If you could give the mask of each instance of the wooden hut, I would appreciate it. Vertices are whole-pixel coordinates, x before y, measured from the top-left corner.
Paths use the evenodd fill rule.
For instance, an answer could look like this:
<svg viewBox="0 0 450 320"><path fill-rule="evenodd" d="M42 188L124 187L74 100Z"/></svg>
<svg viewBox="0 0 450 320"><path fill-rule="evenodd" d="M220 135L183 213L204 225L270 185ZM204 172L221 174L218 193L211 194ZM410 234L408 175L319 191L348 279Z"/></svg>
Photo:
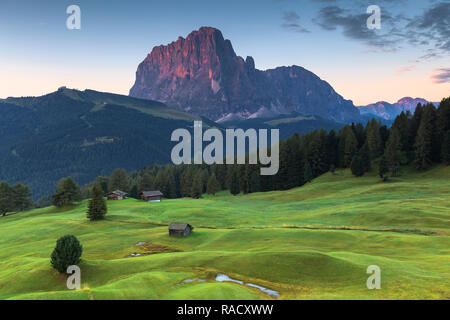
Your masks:
<svg viewBox="0 0 450 320"><path fill-rule="evenodd" d="M122 200L127 198L128 194L125 192L118 190L111 192L106 195L108 200Z"/></svg>
<svg viewBox="0 0 450 320"><path fill-rule="evenodd" d="M163 195L164 194L159 191L144 191L140 193L140 198L145 201L150 202L161 202L161 199Z"/></svg>
<svg viewBox="0 0 450 320"><path fill-rule="evenodd" d="M172 236L179 237L183 237L187 236L191 234L194 228L189 224L183 223L172 223L169 227L169 235Z"/></svg>

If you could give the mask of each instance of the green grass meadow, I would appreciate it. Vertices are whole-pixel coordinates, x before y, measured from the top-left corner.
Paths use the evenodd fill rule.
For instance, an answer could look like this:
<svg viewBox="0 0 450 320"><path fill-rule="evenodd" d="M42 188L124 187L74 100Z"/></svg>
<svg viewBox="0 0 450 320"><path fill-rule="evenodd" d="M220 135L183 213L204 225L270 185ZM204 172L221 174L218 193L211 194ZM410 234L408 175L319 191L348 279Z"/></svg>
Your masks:
<svg viewBox="0 0 450 320"><path fill-rule="evenodd" d="M226 192L196 200L192 199L165 200L161 203L147 203L132 199L108 202L108 213L105 221L91 222L86 219L87 200L71 208L57 209L52 207L14 214L0 219L0 299L277 299L254 288L230 282L215 282L216 275L222 273L239 280L256 284L279 292L279 299L450 299L450 167L438 166L426 172L419 173L403 167L403 175L384 183L373 173L357 179L347 170L328 173L302 187L291 190L233 196ZM66 276L58 274L50 265L50 255L58 238L67 234L74 234L84 246L81 267L82 290L66 289ZM195 227L193 234L185 238L173 238L168 236L168 225L172 222L187 222ZM368 290L366 268L377 264L381 269L381 290ZM189 279L200 279L204 281L183 282ZM141 253L139 257L131 257L131 253ZM148 247L138 246L143 241Z"/></svg>

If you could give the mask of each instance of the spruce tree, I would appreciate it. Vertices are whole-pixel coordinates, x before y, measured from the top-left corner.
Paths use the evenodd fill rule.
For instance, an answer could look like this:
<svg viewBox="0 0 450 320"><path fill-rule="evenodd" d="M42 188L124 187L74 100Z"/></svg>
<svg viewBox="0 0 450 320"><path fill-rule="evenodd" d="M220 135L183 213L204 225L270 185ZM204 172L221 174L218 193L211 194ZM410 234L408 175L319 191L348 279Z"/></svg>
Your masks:
<svg viewBox="0 0 450 320"><path fill-rule="evenodd" d="M138 188L136 184L134 184L130 191L130 197L135 199L139 199L139 193Z"/></svg>
<svg viewBox="0 0 450 320"><path fill-rule="evenodd" d="M209 177L209 179L207 185L206 192L207 194L214 195L219 191L220 187L218 182L214 173Z"/></svg>
<svg viewBox="0 0 450 320"><path fill-rule="evenodd" d="M104 196L103 191L100 184L96 183L94 183L91 193L91 199L89 200L87 216L89 220L93 221L98 220L102 220L106 214L107 212L107 205Z"/></svg>
<svg viewBox="0 0 450 320"><path fill-rule="evenodd" d="M383 155L380 160L378 170L378 175L385 181L387 181L388 177L386 174L390 171L389 170L387 162L386 157Z"/></svg>
<svg viewBox="0 0 450 320"><path fill-rule="evenodd" d="M189 165L183 174L181 180L181 196L184 197L190 197L191 195L193 179L193 174L192 167Z"/></svg>
<svg viewBox="0 0 450 320"><path fill-rule="evenodd" d="M357 177L363 176L365 171L364 165L362 159L360 155L355 155L352 160L350 168L351 168L352 174L356 176Z"/></svg>
<svg viewBox="0 0 450 320"><path fill-rule="evenodd" d="M250 175L250 182L249 193L261 192L261 188L260 183L261 185L260 179L260 175L259 168L257 168L251 172Z"/></svg>
<svg viewBox="0 0 450 320"><path fill-rule="evenodd" d="M23 185L19 182L17 182L12 188L12 196L13 206L15 211L23 211L28 209L32 207L33 203L29 198L31 194L28 187Z"/></svg>
<svg viewBox="0 0 450 320"><path fill-rule="evenodd" d="M328 133L326 151L327 152L326 156L331 169L331 165L335 165L334 166L335 169L338 164L338 141L339 141L336 135L336 133L333 129Z"/></svg>
<svg viewBox="0 0 450 320"><path fill-rule="evenodd" d="M146 172L142 177L141 182L140 180L139 188L138 192L148 191L152 191L154 189L153 186L153 180L149 173Z"/></svg>
<svg viewBox="0 0 450 320"><path fill-rule="evenodd" d="M450 165L450 130L444 134L444 136L441 149L441 158L444 164L449 165Z"/></svg>
<svg viewBox="0 0 450 320"><path fill-rule="evenodd" d="M433 146L436 142L435 132L436 128L435 124L435 110L434 106L430 105L425 105L422 116L420 125L418 131L415 144L415 162L417 170L424 170L428 168L432 164L433 160L433 152L436 148Z"/></svg>
<svg viewBox="0 0 450 320"><path fill-rule="evenodd" d="M0 213L4 218L8 212L13 211L14 206L13 202L13 198L12 196L13 192L12 189L7 182L3 181L4 182L0 182Z"/></svg>
<svg viewBox="0 0 450 320"><path fill-rule="evenodd" d="M157 174L155 179L154 182L154 187L156 190L160 190L165 196L168 192L167 187L167 175L165 170L161 169Z"/></svg>
<svg viewBox="0 0 450 320"><path fill-rule="evenodd" d="M238 171L235 167L231 175L230 184L230 191L232 195L236 195L240 193L240 188Z"/></svg>
<svg viewBox="0 0 450 320"><path fill-rule="evenodd" d="M382 152L382 142L380 132L380 123L373 118L368 124L366 129L367 133L367 140L368 147L370 151L371 159L374 159L378 157Z"/></svg>
<svg viewBox="0 0 450 320"><path fill-rule="evenodd" d="M203 186L203 182L202 175L201 171L198 171L194 176L194 180L192 185L191 196L192 198L197 199L201 198L202 194Z"/></svg>
<svg viewBox="0 0 450 320"><path fill-rule="evenodd" d="M391 175L391 176L395 177L399 175L400 171L400 136L399 132L397 128L392 128L390 134L386 147L385 154L386 159Z"/></svg>
<svg viewBox="0 0 450 320"><path fill-rule="evenodd" d="M67 177L69 178L64 178L59 181L56 192L53 196L53 204L57 207L61 207L65 206L70 205L81 200L81 192L79 187L71 177Z"/></svg>
<svg viewBox="0 0 450 320"><path fill-rule="evenodd" d="M176 198L177 194L176 189L176 183L174 175L170 170L167 174L166 179L165 193L165 197L171 199Z"/></svg>
<svg viewBox="0 0 450 320"><path fill-rule="evenodd" d="M439 137L442 137L446 132L450 130L450 96L449 98L443 99L439 105L437 112L437 133Z"/></svg>
<svg viewBox="0 0 450 320"><path fill-rule="evenodd" d="M312 181L313 177L313 175L311 167L309 161L307 161L305 165L305 170L304 175L305 183L310 182Z"/></svg>
<svg viewBox="0 0 450 320"><path fill-rule="evenodd" d="M350 128L349 128L346 133L345 137L344 158L344 167L349 167L354 156L357 152L357 147L358 143L354 133L353 132Z"/></svg>
<svg viewBox="0 0 450 320"><path fill-rule="evenodd" d="M111 192L116 190L120 190L124 192L128 192L129 188L128 177L126 171L123 169L115 169L112 173L109 180L109 191Z"/></svg>
<svg viewBox="0 0 450 320"><path fill-rule="evenodd" d="M363 169L365 173L366 172L370 171L371 167L371 160L370 151L367 143L365 143L360 150L359 153L358 153L361 158L361 161L363 165Z"/></svg>

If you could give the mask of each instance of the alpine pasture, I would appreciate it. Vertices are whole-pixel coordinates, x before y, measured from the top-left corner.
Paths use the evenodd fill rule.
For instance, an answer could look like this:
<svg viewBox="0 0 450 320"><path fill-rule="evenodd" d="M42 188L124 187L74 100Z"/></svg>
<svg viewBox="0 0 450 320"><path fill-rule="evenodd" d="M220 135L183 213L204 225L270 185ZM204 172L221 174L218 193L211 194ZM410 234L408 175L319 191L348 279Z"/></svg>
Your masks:
<svg viewBox="0 0 450 320"><path fill-rule="evenodd" d="M450 299L450 167L438 166L423 173L403 167L403 176L383 182L373 173L360 178L353 177L349 170L339 170L334 174L328 173L302 187L291 190L233 196L226 192L196 200L187 198L151 203L136 200L108 201L108 213L104 221L90 222L86 217L87 201L62 209L51 207L13 214L0 219L0 299ZM67 290L65 277L50 266L50 255L58 238L67 234L75 235L83 245L81 268L82 290ZM190 236L182 238L169 237L168 227L171 222L190 223L195 229ZM371 264L381 267L381 290L368 290L366 270ZM232 278L280 292L278 298L251 287L231 282L215 282L217 274L225 274Z"/></svg>

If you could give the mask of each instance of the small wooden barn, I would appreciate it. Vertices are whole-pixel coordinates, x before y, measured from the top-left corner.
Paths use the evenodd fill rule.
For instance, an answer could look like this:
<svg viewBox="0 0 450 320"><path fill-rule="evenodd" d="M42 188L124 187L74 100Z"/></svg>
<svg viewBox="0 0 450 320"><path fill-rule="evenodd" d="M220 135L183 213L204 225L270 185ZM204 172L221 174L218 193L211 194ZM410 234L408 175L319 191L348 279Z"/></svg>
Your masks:
<svg viewBox="0 0 450 320"><path fill-rule="evenodd" d="M189 224L183 223L172 223L169 227L169 235L172 236L179 237L183 237L187 236L191 234L194 228Z"/></svg>
<svg viewBox="0 0 450 320"><path fill-rule="evenodd" d="M161 199L163 195L164 194L159 191L144 191L140 193L140 198L145 201L150 202L161 202Z"/></svg>
<svg viewBox="0 0 450 320"><path fill-rule="evenodd" d="M118 190L111 192L106 195L108 200L122 200L127 198L128 194L125 192Z"/></svg>

